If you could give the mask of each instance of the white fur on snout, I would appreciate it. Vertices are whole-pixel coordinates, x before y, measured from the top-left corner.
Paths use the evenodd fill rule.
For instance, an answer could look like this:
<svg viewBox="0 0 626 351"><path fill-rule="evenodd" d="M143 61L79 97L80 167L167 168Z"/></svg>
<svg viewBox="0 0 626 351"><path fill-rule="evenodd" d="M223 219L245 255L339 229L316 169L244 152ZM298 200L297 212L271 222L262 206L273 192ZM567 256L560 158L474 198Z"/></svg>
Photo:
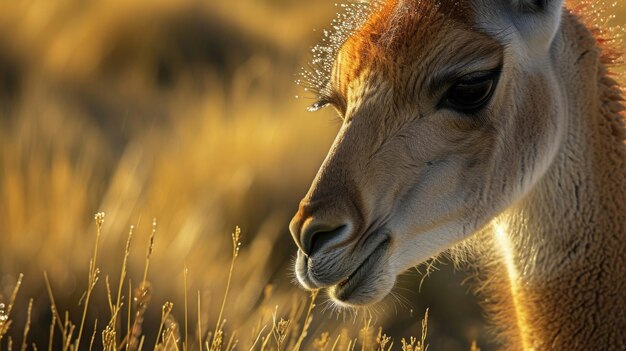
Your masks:
<svg viewBox="0 0 626 351"><path fill-rule="evenodd" d="M296 276L301 285L309 290L324 288L329 289L329 295L340 306L363 306L375 303L381 300L390 293L395 283L395 272L391 266L389 246L386 242L387 235L368 239L359 247L354 249L349 246L321 251L309 257L299 251L295 266ZM336 293L337 285L345 281L350 276L350 282L346 284L359 284L351 287L352 292L342 300L338 299Z"/></svg>
<svg viewBox="0 0 626 351"><path fill-rule="evenodd" d="M351 280L358 281L358 285L354 287L351 293L342 299L339 298L337 293L338 287L334 285L329 291L329 295L337 306L342 307L356 307L372 305L383 300L386 296L390 294L396 282L396 275L390 265L390 259L389 252L384 252L381 257L370 269L359 271Z"/></svg>
<svg viewBox="0 0 626 351"><path fill-rule="evenodd" d="M303 254L299 253L296 261L296 276L298 280L304 287L308 289L327 288L339 283L353 273L356 268L363 261L358 255L350 255L346 247L332 250L323 250L307 258Z"/></svg>

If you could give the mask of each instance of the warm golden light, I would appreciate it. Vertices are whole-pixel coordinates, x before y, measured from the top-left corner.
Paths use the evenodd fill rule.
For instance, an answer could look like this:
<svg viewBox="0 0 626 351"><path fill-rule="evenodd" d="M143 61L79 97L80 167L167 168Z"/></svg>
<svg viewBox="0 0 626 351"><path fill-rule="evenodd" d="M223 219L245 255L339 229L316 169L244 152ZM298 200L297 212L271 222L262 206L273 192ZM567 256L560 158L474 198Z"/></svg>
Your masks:
<svg viewBox="0 0 626 351"><path fill-rule="evenodd" d="M457 210L475 204L449 192L469 179L492 180L491 174L455 174L466 161L457 162L458 141L445 150L448 140L472 140L467 164L487 165L492 148L476 153L492 143L492 132L476 127L452 110L440 108L431 93L403 95L391 73L415 75L411 80L428 82L444 66L452 66L445 54L439 56L427 73L410 65L418 50L400 56L394 37L410 37L398 29L405 11L403 6L372 22L389 22L389 36L372 29L361 41L372 50L347 50L336 60L345 39L331 34L338 29L346 34L364 20L371 3L428 4L424 1L154 0L57 0L49 1L0 1L0 350L14 349L115 349L142 350L349 350L400 349L404 338L413 332L404 348L423 351L425 328L420 318L428 308L436 333L428 340L429 350L466 351L473 340L482 351L497 349L480 304L485 298L468 293L462 281L473 280L474 270L455 270L444 254L397 278L397 285L386 301L364 310L334 308L324 292L312 296L295 284L294 259L297 248L288 226L344 121L331 107L312 114L306 111L350 100L348 111L367 111L362 124L376 127L357 139L400 148L376 151L349 146L351 167L338 170L340 188L349 189L347 199L337 196L334 181L326 195L335 203L351 198L341 208L354 208L354 229L363 233L340 264L326 264L327 277L341 268L341 279L367 279L371 253L360 262L353 253L392 229L381 276L392 277L416 248L407 239L423 232L398 229L418 226L436 234L474 211ZM526 308L530 295L523 258L533 260L534 256L520 254L509 213L493 220L493 240L501 256L494 261L511 282L497 286L499 293L510 294L525 350L539 342L527 335L537 316ZM425 251L452 246L461 231L422 237ZM377 83L349 82L337 61L351 61L367 74L354 75ZM448 23L438 11L448 7L428 5L406 14L438 15L433 23ZM417 109L437 111L439 117L421 119L419 123L401 122L401 118L417 118ZM409 102L406 106L365 101L380 90L392 101ZM617 13L616 24L626 22L626 5L597 17L603 21ZM409 136L433 137L426 148L417 148ZM390 156L389 160L354 161L357 154ZM397 127L394 138L370 138ZM419 132L405 132L401 127L424 123ZM428 161L449 159L456 160L440 168ZM367 92L356 105L351 90ZM441 33L457 33L455 20ZM491 250L467 240L481 254ZM429 62L429 48L417 67ZM588 1L592 11L599 11L598 2ZM612 100L608 110L622 109ZM389 64L389 73L376 70ZM511 89L502 89L501 102ZM344 266L358 263L350 273ZM438 39L440 30L428 29ZM488 205L475 212L488 213Z"/></svg>
<svg viewBox="0 0 626 351"><path fill-rule="evenodd" d="M527 333L526 331L527 321L524 310L520 307L521 292L519 289L519 272L516 263L516 257L513 244L511 241L509 234L508 226L505 221L501 219L498 219L493 222L494 235L495 241L501 255L509 277L511 294L511 298L514 307L521 340L525 350L532 350L526 337Z"/></svg>

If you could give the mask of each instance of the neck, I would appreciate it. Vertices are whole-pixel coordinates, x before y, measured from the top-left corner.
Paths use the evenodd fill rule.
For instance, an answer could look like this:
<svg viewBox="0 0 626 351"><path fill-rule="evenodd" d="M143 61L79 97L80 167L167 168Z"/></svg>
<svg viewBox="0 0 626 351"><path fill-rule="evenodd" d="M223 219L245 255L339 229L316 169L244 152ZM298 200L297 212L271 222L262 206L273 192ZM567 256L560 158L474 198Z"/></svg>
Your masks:
<svg viewBox="0 0 626 351"><path fill-rule="evenodd" d="M507 288L500 292L510 309L507 313L516 317L496 320L511 325L505 336L516 344L506 349L565 350L599 350L626 349L626 292L626 199L626 156L624 144L624 130L620 125L621 97L615 82L608 78L595 38L574 16L566 14L554 49L555 67L559 67L559 73L568 103L567 126L563 144L548 171L530 193L494 221L494 243L508 276Z"/></svg>

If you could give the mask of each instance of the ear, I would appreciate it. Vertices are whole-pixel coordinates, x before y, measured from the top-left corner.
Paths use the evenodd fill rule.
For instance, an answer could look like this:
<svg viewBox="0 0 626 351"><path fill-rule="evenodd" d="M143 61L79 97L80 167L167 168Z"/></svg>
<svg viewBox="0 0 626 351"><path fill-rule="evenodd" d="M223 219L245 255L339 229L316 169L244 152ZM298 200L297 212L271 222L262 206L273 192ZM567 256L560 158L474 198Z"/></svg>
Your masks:
<svg viewBox="0 0 626 351"><path fill-rule="evenodd" d="M513 21L522 36L532 50L548 50L560 26L562 11L564 0L508 0L513 10Z"/></svg>

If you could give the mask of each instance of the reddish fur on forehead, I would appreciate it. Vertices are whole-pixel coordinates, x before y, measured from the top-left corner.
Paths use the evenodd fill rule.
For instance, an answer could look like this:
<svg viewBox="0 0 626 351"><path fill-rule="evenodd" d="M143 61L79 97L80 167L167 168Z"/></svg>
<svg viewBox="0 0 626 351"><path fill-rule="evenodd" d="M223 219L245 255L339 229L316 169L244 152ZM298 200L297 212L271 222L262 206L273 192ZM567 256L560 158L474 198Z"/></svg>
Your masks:
<svg viewBox="0 0 626 351"><path fill-rule="evenodd" d="M389 0L385 5L376 18L372 18L372 21L367 23L363 29L383 32L382 38L382 42L391 46L413 38L419 34L425 34L437 27L453 21L462 23L469 24L473 17L467 1L455 0Z"/></svg>
<svg viewBox="0 0 626 351"><path fill-rule="evenodd" d="M341 76L343 81L350 80L356 77L365 67L373 62L386 62L390 60L402 60L402 56L415 40L419 40L422 44L427 45L429 40L435 40L437 32L454 23L466 26L470 26L474 18L472 10L467 1L459 0L388 0L381 4L375 9L361 27L346 40L340 51Z"/></svg>

